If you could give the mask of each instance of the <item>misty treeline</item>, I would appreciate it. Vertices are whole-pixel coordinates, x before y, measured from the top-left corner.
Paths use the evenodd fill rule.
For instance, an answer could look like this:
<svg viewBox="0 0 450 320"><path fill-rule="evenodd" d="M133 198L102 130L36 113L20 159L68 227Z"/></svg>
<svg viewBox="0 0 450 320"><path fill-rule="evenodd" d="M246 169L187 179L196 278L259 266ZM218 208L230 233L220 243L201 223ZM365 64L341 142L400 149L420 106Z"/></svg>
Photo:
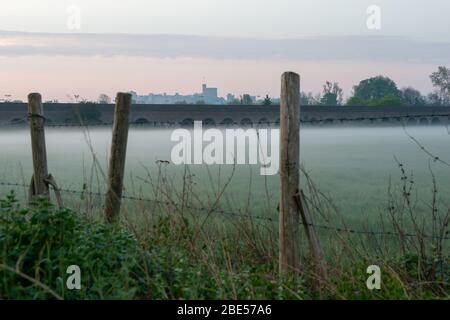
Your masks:
<svg viewBox="0 0 450 320"><path fill-rule="evenodd" d="M450 106L450 69L444 66L439 66L437 71L433 72L429 77L433 86L434 90L427 95L423 94L418 90L412 87L405 87L400 89L394 81L388 77L381 75L363 80L353 87L353 91L350 97L345 101L343 97L344 93L337 82L333 82L327 81L323 87L322 92L317 94L301 92L301 105L326 105L333 106L337 105L356 106Z"/></svg>
<svg viewBox="0 0 450 320"><path fill-rule="evenodd" d="M399 88L393 80L386 76L381 75L362 80L357 85L353 86L353 91L348 99L344 99L344 91L337 82L326 81L320 93L305 92L301 91L301 105L312 105L335 106L343 105L348 106L450 106L450 69L444 66L439 66L437 71L433 72L429 77L434 89L431 93L423 94L418 90L412 87L407 87ZM274 99L267 96L258 102L258 104L269 105L278 103L278 99ZM235 101L234 104L253 104L250 99L246 99L250 95L243 95L240 100Z"/></svg>
<svg viewBox="0 0 450 320"><path fill-rule="evenodd" d="M344 91L337 82L326 81L320 93L305 92L301 91L301 105L312 105L335 106L343 105L348 106L450 106L450 69L444 66L439 66L437 71L432 73L429 77L434 89L430 94L423 94L418 90L412 87L398 88L397 84L393 80L386 76L381 75L362 80L357 85L353 86L353 91L348 99L344 99ZM280 99L271 98L267 94L263 99L259 100L256 104L268 105L277 104ZM244 94L240 99L236 99L232 104L255 104L248 94Z"/></svg>

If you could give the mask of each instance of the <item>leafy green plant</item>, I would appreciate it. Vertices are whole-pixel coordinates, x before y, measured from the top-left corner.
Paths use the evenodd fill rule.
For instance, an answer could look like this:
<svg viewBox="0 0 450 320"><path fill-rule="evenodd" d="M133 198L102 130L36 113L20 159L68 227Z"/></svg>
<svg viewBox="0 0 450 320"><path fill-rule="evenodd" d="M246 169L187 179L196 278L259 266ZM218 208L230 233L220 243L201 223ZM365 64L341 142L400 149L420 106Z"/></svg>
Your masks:
<svg viewBox="0 0 450 320"><path fill-rule="evenodd" d="M135 241L132 235L121 228L92 222L67 209L57 209L45 199L39 199L29 208L21 210L13 193L0 202L0 275L0 299L34 299L57 298L74 299L133 298L137 289L135 272L139 270L137 266L138 258ZM81 290L68 290L66 286L67 268L71 265L78 265L81 270Z"/></svg>

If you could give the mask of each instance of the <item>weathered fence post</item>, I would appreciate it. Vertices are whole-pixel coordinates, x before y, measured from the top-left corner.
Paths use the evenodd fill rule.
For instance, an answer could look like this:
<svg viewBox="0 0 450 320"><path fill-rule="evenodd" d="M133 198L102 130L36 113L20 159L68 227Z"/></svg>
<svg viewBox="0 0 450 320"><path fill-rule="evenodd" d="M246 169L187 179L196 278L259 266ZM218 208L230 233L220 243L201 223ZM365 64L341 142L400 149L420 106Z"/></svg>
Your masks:
<svg viewBox="0 0 450 320"><path fill-rule="evenodd" d="M305 196L302 189L299 194L296 198L297 203L306 234L309 242L316 272L319 279L319 283L318 287L321 291L323 283L328 280L328 276L327 265L318 234L317 234L313 223L313 219L308 207Z"/></svg>
<svg viewBox="0 0 450 320"><path fill-rule="evenodd" d="M44 122L43 109L41 95L38 93L30 93L28 96L28 114L31 136L32 157L33 163L33 175L30 187L30 201L32 196L39 195L49 196L48 182L47 184L48 174L46 148L44 126Z"/></svg>
<svg viewBox="0 0 450 320"><path fill-rule="evenodd" d="M280 166L281 188L280 213L280 243L279 260L281 273L294 273L300 269L300 244L299 231L300 217L308 239L317 275L319 279L319 290L321 290L322 284L328 279L326 261L320 243L320 241L315 229L312 216L308 208L304 194L300 189L300 80L299 75L291 72L287 72L282 75L282 79L280 109Z"/></svg>
<svg viewBox="0 0 450 320"><path fill-rule="evenodd" d="M120 212L124 173L128 135L129 119L129 115L132 99L131 94L125 93L118 93L116 97L116 101L113 128L111 149L108 178L108 186L106 196L105 211L105 215L108 222L114 222L118 217Z"/></svg>
<svg viewBox="0 0 450 320"><path fill-rule="evenodd" d="M279 220L279 267L281 273L294 273L298 271L300 266L299 226L299 212L295 197L299 194L299 173L300 167L299 158L299 131L300 109L300 78L298 74L291 72L287 72L282 75L280 106L280 170L281 186Z"/></svg>

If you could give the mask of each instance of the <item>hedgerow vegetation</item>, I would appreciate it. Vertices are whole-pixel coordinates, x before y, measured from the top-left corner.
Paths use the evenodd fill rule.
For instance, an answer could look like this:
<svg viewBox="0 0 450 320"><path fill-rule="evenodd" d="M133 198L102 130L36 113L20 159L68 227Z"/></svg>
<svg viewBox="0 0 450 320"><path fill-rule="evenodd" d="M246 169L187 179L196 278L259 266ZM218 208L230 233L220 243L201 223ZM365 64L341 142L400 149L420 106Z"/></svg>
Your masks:
<svg viewBox="0 0 450 320"><path fill-rule="evenodd" d="M208 228L201 222L186 215L167 210L164 215L155 215L151 220L130 222L125 219L119 223L111 225L70 209L59 209L44 199L37 199L29 206L23 207L12 192L0 201L0 299L413 299L449 299L450 261L447 251L427 245L422 238L422 250L405 244L405 251L399 250L397 254L387 255L380 251L366 249L361 252L345 237L334 235L336 247L328 247L329 279L319 286L306 249L302 264L304 268L295 277L287 278L278 276L276 233L251 221L230 226L218 221L209 223ZM375 263L382 269L382 290L368 290L366 286L367 276L366 267ZM81 290L68 290L66 285L67 275L66 270L69 265L78 265L81 270Z"/></svg>

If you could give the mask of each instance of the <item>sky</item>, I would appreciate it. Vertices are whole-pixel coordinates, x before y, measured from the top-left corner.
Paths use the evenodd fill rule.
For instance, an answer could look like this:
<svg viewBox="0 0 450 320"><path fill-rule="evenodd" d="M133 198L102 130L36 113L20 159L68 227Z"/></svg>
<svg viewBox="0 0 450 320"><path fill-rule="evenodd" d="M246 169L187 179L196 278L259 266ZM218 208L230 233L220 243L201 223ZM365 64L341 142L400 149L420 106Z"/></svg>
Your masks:
<svg viewBox="0 0 450 320"><path fill-rule="evenodd" d="M194 0L0 0L0 99L6 94L25 101L27 92L40 91L46 99L68 100L68 95L78 94L88 99L95 99L102 92L114 97L115 92L134 90L142 94L167 92L188 94L200 91L202 81L219 88L219 94L224 96L228 93L278 96L280 75L284 71L294 71L300 73L302 90L319 92L325 80L340 82L347 96L351 94L352 86L367 77L383 74L392 77L400 87L413 86L425 92L433 90L428 75L440 65L450 65L450 2L442 0ZM373 5L378 6L379 12L373 11Z"/></svg>

